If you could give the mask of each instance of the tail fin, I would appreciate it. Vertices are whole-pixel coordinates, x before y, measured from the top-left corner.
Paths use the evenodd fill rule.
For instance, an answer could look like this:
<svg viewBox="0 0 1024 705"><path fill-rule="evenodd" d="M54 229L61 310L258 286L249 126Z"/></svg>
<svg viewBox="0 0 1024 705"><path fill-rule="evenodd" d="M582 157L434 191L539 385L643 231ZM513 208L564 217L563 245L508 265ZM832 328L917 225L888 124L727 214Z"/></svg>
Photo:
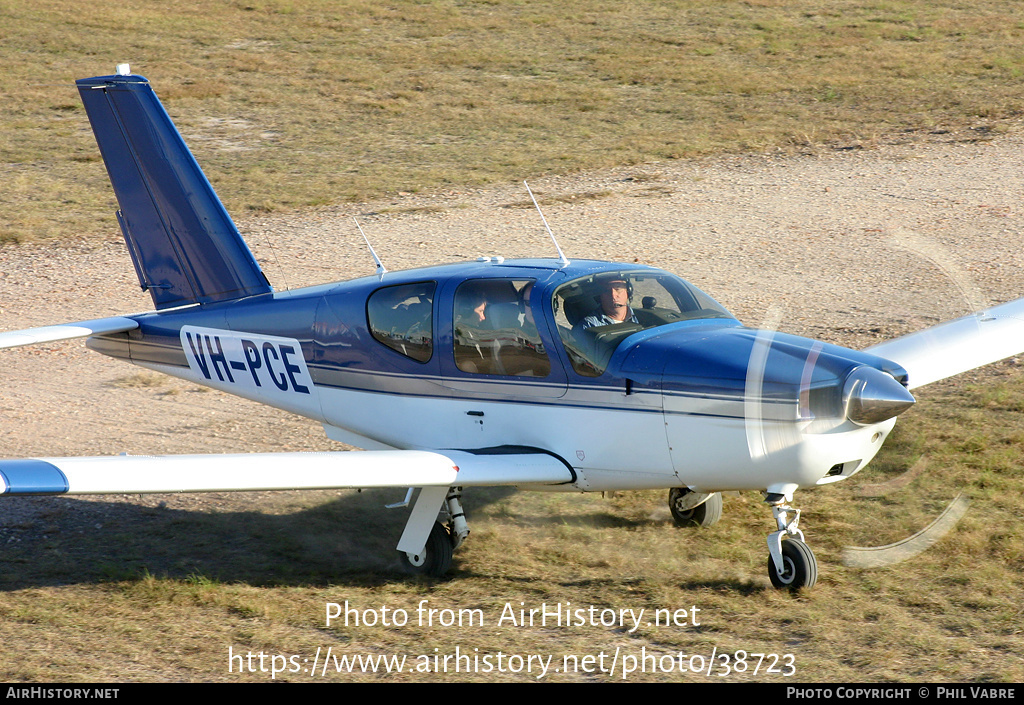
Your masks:
<svg viewBox="0 0 1024 705"><path fill-rule="evenodd" d="M149 290L157 310L192 303L212 303L272 292L271 286L214 191L146 79L137 75L114 75L77 80L77 84L120 207L118 219L143 290Z"/></svg>

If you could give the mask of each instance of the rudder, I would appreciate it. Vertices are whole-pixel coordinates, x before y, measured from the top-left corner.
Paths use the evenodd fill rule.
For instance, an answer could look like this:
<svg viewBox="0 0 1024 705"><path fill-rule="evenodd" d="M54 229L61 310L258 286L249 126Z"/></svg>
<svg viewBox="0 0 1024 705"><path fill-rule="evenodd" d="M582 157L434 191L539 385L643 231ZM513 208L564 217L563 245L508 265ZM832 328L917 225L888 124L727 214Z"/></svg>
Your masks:
<svg viewBox="0 0 1024 705"><path fill-rule="evenodd" d="M117 75L81 79L76 82L119 204L118 219L143 290L149 290L157 310L193 303L212 303L272 292L272 287L147 80L139 75Z"/></svg>

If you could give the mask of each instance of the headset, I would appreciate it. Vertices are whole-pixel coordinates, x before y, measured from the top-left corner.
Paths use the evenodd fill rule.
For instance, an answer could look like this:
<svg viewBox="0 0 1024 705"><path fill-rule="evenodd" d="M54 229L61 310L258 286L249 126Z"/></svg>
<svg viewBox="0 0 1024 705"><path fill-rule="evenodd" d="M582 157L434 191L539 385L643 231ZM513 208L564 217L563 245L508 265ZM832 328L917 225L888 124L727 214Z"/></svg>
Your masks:
<svg viewBox="0 0 1024 705"><path fill-rule="evenodd" d="M634 290L632 280L626 276L618 274L605 274L596 276L594 279L595 284L601 287L597 295L598 301L602 293L608 288L610 283L619 281L623 281L627 290L628 300L632 301Z"/></svg>

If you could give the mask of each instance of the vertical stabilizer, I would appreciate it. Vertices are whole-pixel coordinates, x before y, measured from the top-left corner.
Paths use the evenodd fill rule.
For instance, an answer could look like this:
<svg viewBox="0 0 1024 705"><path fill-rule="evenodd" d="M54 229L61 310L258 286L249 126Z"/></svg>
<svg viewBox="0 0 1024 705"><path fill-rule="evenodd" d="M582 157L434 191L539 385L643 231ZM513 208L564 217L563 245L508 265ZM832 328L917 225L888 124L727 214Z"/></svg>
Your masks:
<svg viewBox="0 0 1024 705"><path fill-rule="evenodd" d="M77 80L77 84L120 207L118 219L143 289L150 292L157 310L192 303L212 303L272 292L272 288L214 191L146 79L137 75L114 75Z"/></svg>

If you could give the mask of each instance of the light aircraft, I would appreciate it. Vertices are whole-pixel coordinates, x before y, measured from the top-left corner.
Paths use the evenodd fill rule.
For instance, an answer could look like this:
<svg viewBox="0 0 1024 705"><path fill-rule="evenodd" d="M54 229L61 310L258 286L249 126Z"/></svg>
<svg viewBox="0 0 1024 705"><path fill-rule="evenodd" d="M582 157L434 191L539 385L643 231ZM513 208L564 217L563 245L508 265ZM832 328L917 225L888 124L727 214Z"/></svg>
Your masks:
<svg viewBox="0 0 1024 705"><path fill-rule="evenodd" d="M272 288L146 79L121 66L116 75L81 79L77 84L119 204L118 220L142 288L152 296L154 311L0 334L0 348L84 336L93 351L302 415L322 423L328 438L367 450L358 452L0 459L0 492L3 496L388 487L419 489L397 549L413 570L437 576L451 568L452 554L469 533L461 502L463 487L505 486L559 493L668 488L671 513L678 524L711 525L721 517L723 490L763 491L778 528L768 536L770 581L778 588L812 587L818 568L791 504L795 490L842 481L866 467L894 427L896 416L915 402L909 390L1024 351L1024 298L861 351L795 336L745 327L710 297L676 275L647 266L559 258L505 261L501 257L390 273L379 261L376 275L281 293Z"/></svg>

